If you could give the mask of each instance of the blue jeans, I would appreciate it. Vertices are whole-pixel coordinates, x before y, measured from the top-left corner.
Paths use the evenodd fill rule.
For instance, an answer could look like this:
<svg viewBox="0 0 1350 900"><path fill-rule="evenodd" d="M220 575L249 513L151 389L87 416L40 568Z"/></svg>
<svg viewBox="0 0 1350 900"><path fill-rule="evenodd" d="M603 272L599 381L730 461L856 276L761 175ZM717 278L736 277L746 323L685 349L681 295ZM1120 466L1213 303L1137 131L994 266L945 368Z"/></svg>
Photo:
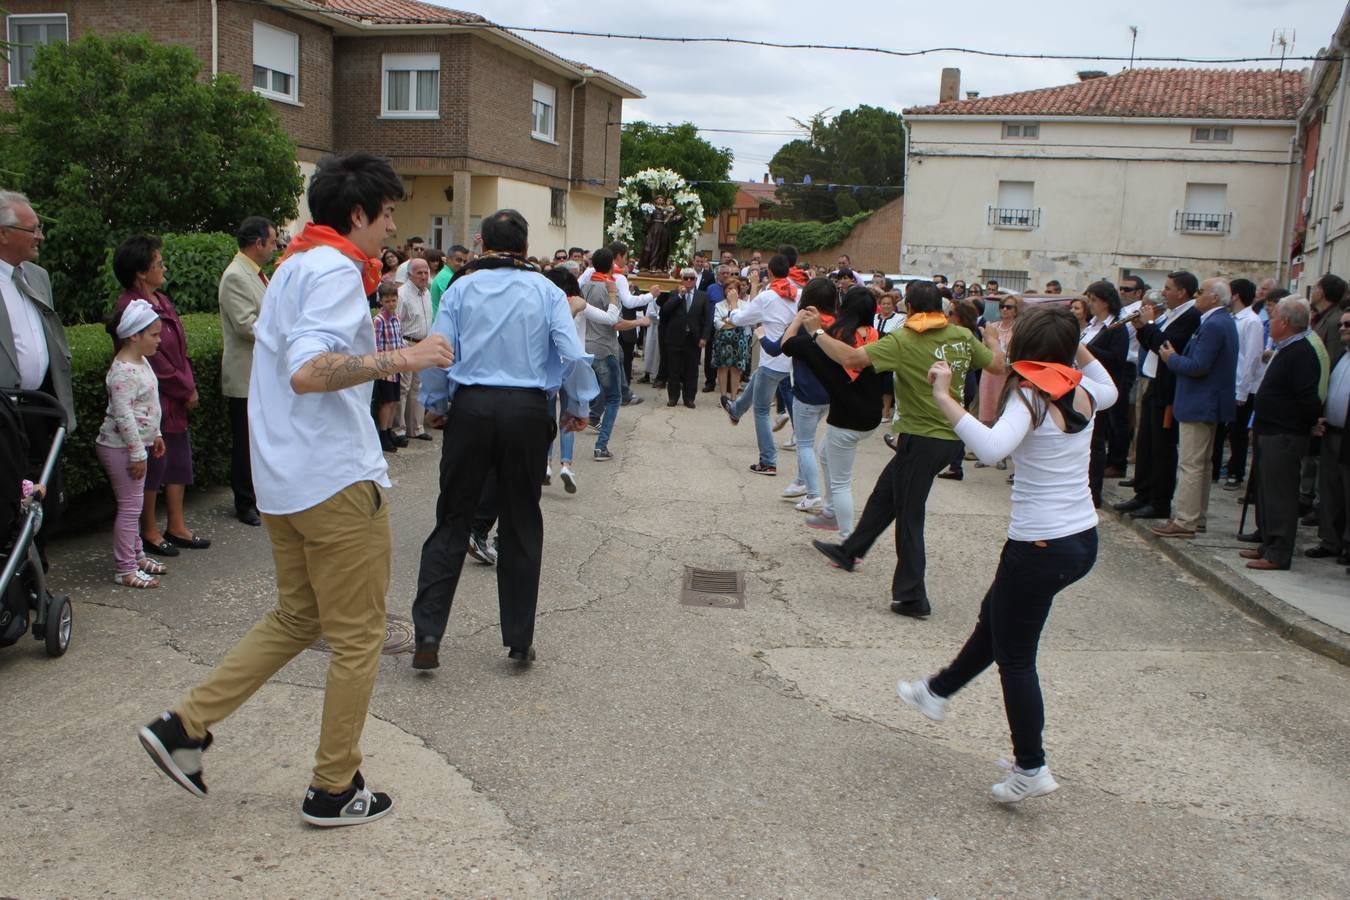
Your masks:
<svg viewBox="0 0 1350 900"><path fill-rule="evenodd" d="M808 404L794 397L793 404L793 421L797 445L797 480L806 486L807 497L813 498L821 496L818 462L815 443L818 424L829 411L829 404Z"/></svg>
<svg viewBox="0 0 1350 900"><path fill-rule="evenodd" d="M1098 547L1098 535L1095 528L1062 538L1029 542L1008 540L1004 546L995 577L983 600L976 627L955 659L928 683L935 695L950 698L991 664L997 662L1017 766L1031 770L1046 764L1042 740L1044 709L1036 666L1039 638L1056 594L1086 575L1094 565Z"/></svg>
<svg viewBox="0 0 1350 900"><path fill-rule="evenodd" d="M597 377L605 403L595 449L606 449L614 426L620 404L623 382L620 361L616 356L611 355L603 357L594 357L593 369Z"/></svg>
<svg viewBox="0 0 1350 900"><path fill-rule="evenodd" d="M825 442L820 457L821 470L825 480L823 497L824 503L823 512L833 512L838 523L840 540L845 542L854 530L854 503L852 490L853 470L858 445L872 435L876 428L864 432L827 425Z"/></svg>
<svg viewBox="0 0 1350 900"><path fill-rule="evenodd" d="M759 464L765 466L776 466L777 450L773 438L770 415L774 398L779 384L790 374L760 366L753 372L750 384L732 404L732 413L740 419L753 407L756 435L759 452Z"/></svg>
<svg viewBox="0 0 1350 900"><path fill-rule="evenodd" d="M575 432L563 431L560 427L558 438L560 462L570 462L573 458ZM565 390L561 389L557 392L549 394L550 414L555 421L560 421L560 412L566 409L569 399ZM551 461L554 443L550 442L546 463Z"/></svg>

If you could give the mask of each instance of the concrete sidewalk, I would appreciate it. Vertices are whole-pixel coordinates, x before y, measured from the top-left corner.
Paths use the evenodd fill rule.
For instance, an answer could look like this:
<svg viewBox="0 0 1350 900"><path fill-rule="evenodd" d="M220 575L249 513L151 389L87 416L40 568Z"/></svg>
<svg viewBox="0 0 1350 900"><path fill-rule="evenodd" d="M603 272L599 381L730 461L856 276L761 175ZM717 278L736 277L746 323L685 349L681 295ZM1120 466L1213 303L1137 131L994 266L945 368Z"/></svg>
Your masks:
<svg viewBox="0 0 1350 900"><path fill-rule="evenodd" d="M1165 520L1134 520L1109 508L1111 504L1134 496L1131 489L1118 487L1119 479L1108 479L1103 495L1103 516L1114 516L1235 605L1294 642L1350 666L1350 573L1333 559L1309 559L1302 552L1319 544L1316 527L1300 526L1292 567L1287 571L1259 571L1247 569L1238 551L1255 545L1237 542L1244 492L1224 490L1213 484L1208 511L1208 531L1192 540L1157 537L1150 529ZM1248 510L1243 531L1255 530L1254 503Z"/></svg>

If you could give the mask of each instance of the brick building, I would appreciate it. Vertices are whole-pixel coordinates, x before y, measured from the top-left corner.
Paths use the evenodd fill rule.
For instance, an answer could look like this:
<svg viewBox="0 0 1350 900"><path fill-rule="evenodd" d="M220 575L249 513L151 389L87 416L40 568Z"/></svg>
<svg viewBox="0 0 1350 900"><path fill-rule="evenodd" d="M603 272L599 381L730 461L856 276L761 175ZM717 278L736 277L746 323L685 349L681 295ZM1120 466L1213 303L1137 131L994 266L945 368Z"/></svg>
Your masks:
<svg viewBox="0 0 1350 900"><path fill-rule="evenodd" d="M616 192L619 175L619 133L623 101L644 96L635 88L598 69L559 57L478 16L410 0L5 0L7 39L22 45L7 64L7 84L18 86L31 71L32 45L79 38L84 33L148 32L155 41L185 45L203 61L203 78L215 73L232 75L270 101L297 147L298 163L307 176L324 153L363 150L391 157L409 193L396 216L402 236L421 235L436 247L469 242L483 216L507 205L520 210L531 223L534 249L542 254L567 245L597 246L603 241L603 200Z"/></svg>

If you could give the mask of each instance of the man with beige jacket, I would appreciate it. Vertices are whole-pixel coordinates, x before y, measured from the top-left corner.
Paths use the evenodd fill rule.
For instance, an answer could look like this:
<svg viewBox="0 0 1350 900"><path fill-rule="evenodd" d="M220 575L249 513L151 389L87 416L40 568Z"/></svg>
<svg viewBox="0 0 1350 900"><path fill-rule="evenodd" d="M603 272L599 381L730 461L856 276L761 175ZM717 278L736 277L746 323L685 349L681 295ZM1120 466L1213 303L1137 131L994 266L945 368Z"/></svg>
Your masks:
<svg viewBox="0 0 1350 900"><path fill-rule="evenodd" d="M262 523L256 507L250 459L248 417L248 392L254 345L254 326L260 314L268 279L262 269L275 255L277 248L277 232L272 223L263 217L252 216L243 220L237 232L238 252L223 273L218 290L223 336L221 386L227 401L232 435L231 481L237 518L247 525L258 526Z"/></svg>

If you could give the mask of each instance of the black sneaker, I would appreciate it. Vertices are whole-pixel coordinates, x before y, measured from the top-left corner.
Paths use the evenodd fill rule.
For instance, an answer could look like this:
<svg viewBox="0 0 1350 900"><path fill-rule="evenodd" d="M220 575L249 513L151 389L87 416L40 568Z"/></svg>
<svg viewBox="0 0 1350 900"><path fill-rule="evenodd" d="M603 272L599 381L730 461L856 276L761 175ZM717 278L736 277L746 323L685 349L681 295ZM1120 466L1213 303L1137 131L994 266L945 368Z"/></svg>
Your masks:
<svg viewBox="0 0 1350 900"><path fill-rule="evenodd" d="M207 794L207 787L202 776L202 753L213 743L213 737L209 731L201 741L188 738L178 714L167 710L138 732L140 742L157 766L172 779L195 796L204 798Z"/></svg>
<svg viewBox="0 0 1350 900"><path fill-rule="evenodd" d="M302 805L301 816L306 823L320 827L332 827L365 824L383 817L392 809L392 800L388 794L368 790L359 771L354 775L352 787L340 794L334 794L311 786Z"/></svg>
<svg viewBox="0 0 1350 900"><path fill-rule="evenodd" d="M903 602L891 601L890 607L893 612L900 615L915 618L927 618L931 613L931 607L927 600L922 601L907 601Z"/></svg>
<svg viewBox="0 0 1350 900"><path fill-rule="evenodd" d="M471 534L468 546L468 553L480 562L487 565L494 565L497 558L496 550L488 541L486 535Z"/></svg>
<svg viewBox="0 0 1350 900"><path fill-rule="evenodd" d="M596 448L593 452L593 460L602 462L607 461L611 461L615 458L611 451L606 448Z"/></svg>
<svg viewBox="0 0 1350 900"><path fill-rule="evenodd" d="M833 566L847 572L852 572L856 566L856 561L843 552L842 545L816 540L812 540L812 546L829 559Z"/></svg>

